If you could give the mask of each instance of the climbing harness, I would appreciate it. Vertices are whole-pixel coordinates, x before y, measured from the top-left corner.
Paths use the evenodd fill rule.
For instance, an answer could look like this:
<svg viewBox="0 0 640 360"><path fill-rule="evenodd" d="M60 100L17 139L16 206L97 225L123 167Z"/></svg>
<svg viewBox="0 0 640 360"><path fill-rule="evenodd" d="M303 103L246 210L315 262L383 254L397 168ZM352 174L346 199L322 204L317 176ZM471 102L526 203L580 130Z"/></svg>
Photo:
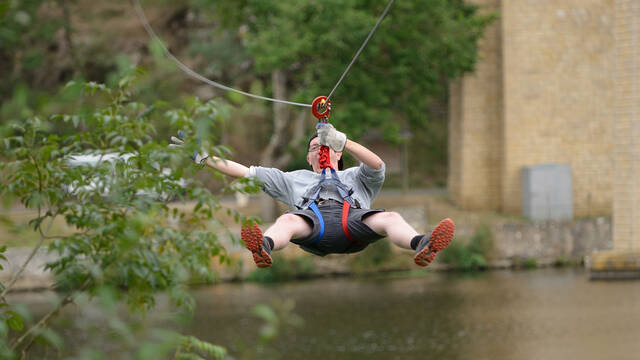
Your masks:
<svg viewBox="0 0 640 360"><path fill-rule="evenodd" d="M313 240L312 244L315 244L321 240L324 234L324 220L320 211L317 205L319 198L319 193L326 185L330 184L335 185L339 193L343 200L343 208L341 217L343 232L350 241L358 245L362 245L361 243L353 239L348 229L347 223L350 206L356 206L355 200L350 196L353 194L353 190L349 188L340 181L334 168L330 168L331 178L326 178L326 168L322 170L322 179L311 192L313 194L308 198L306 198L302 209L311 209L318 219L320 226L319 236Z"/></svg>
<svg viewBox="0 0 640 360"><path fill-rule="evenodd" d="M131 0L138 16L144 28L148 34L162 49L165 55L179 67L183 72L192 77L207 84L224 90L238 93L250 97L263 100L292 105L304 107L313 107L313 104L307 104L266 97L249 93L229 87L209 79L192 70L178 59L168 50L164 44L156 34L148 21L138 0ZM328 102L333 94L347 74L377 29L380 24L386 16L395 0L390 0L383 12L379 17L376 23L353 58L325 100Z"/></svg>
<svg viewBox="0 0 640 360"><path fill-rule="evenodd" d="M362 243L353 239L348 229L348 216L350 207L357 205L352 197L353 191L341 182L336 171L330 163L330 154L329 147L322 145L319 150L319 165L322 170L322 179L311 192L311 197L304 199L303 209L311 209L318 219L320 226L319 236L311 242L315 244L321 240L324 234L325 224L321 213L317 205L319 198L320 191L327 185L331 184L336 187L343 201L343 207L341 221L344 234L351 242L361 246ZM331 108L330 102L326 96L318 96L312 103L312 113L318 120L318 127L328 124ZM327 178L327 169L330 169L331 177Z"/></svg>

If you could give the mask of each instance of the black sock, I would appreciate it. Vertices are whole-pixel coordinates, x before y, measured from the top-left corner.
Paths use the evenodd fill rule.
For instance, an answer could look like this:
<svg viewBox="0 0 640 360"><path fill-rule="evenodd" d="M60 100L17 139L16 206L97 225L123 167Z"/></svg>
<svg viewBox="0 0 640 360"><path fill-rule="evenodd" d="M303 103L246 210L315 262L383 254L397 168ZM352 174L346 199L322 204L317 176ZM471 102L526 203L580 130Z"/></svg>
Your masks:
<svg viewBox="0 0 640 360"><path fill-rule="evenodd" d="M269 254L271 253L271 251L274 247L274 242L270 237L266 236L264 236L263 239L266 240L266 249Z"/></svg>
<svg viewBox="0 0 640 360"><path fill-rule="evenodd" d="M418 245L420 241L424 236L425 235L416 235L418 236L414 236L411 241L411 248L414 250L416 250Z"/></svg>

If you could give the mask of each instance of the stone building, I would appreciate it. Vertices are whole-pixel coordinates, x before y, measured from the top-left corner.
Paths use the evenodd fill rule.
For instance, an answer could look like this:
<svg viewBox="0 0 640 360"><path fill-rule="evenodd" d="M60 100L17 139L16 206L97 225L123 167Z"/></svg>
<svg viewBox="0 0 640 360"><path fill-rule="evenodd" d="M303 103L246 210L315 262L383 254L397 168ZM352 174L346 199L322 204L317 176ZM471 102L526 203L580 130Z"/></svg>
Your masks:
<svg viewBox="0 0 640 360"><path fill-rule="evenodd" d="M614 232L613 230L614 248L619 251L636 252L637 268L640 268L640 0L615 0L615 67L614 78L615 82L614 125L614 173L612 177L614 203L613 214Z"/></svg>
<svg viewBox="0 0 640 360"><path fill-rule="evenodd" d="M609 215L613 218L614 252L633 256L622 257L620 263L636 263L635 267L640 269L640 0L472 0L488 11L495 11L500 17L487 31L480 45L480 60L475 73L450 84L449 176L448 185L451 197L462 209L489 210L518 215L523 213L522 169L539 164L558 163L570 165L572 179L573 214L577 217ZM603 257L603 268L611 268L611 257Z"/></svg>
<svg viewBox="0 0 640 360"><path fill-rule="evenodd" d="M615 81L614 0L475 0L486 9L496 11L500 18L487 30L480 47L481 59L474 74L453 83L450 88L450 160L449 189L453 200L463 208L491 210L514 214L522 214L521 171L523 167L549 163L569 164L572 172L574 213L577 217L611 213L613 204L613 168Z"/></svg>

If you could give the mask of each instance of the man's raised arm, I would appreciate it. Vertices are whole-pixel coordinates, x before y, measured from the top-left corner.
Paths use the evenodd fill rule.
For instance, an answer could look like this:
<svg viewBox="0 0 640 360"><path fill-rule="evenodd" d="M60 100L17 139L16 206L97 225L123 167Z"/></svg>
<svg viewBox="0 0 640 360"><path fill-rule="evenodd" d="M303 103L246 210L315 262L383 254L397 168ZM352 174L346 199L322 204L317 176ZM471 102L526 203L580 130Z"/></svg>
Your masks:
<svg viewBox="0 0 640 360"><path fill-rule="evenodd" d="M230 160L223 159L214 156L210 156L206 150L202 149L192 154L191 159L197 164L201 165L205 164L210 167L218 170L227 175L237 177L243 177L247 175L249 171L249 168L243 165ZM174 136L171 137L172 143L168 146L173 147L183 148L185 145L186 134L182 131L178 131L179 138Z"/></svg>
<svg viewBox="0 0 640 360"><path fill-rule="evenodd" d="M317 129L319 144L328 146L336 152L341 152L346 150L358 160L363 163L368 167L377 170L381 169L383 165L383 161L377 155L367 148L357 142L347 139L345 134L335 129L332 125L327 123L319 125Z"/></svg>
<svg viewBox="0 0 640 360"><path fill-rule="evenodd" d="M346 141L345 148L348 152L358 160L363 163L367 166L372 169L378 170L382 168L383 162L381 158L373 152L364 146L354 141L347 139Z"/></svg>
<svg viewBox="0 0 640 360"><path fill-rule="evenodd" d="M219 158L214 156L209 156L206 160L206 165L217 170L227 175L235 177L243 177L247 175L249 171L249 168L243 165L233 161Z"/></svg>

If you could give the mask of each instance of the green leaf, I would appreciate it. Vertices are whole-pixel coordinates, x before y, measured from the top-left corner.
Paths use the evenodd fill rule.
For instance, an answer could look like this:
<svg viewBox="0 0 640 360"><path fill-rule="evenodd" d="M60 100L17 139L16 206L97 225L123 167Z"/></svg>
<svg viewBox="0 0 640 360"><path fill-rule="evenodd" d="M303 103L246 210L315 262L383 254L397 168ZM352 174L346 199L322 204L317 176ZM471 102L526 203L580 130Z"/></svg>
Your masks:
<svg viewBox="0 0 640 360"><path fill-rule="evenodd" d="M12 311L10 311L6 313L11 315L9 317L7 320L7 325L12 329L16 331L22 331L24 327L23 320L21 316L16 313Z"/></svg>
<svg viewBox="0 0 640 360"><path fill-rule="evenodd" d="M257 316L269 323L273 323L278 321L276 320L278 319L276 314L271 307L268 306L263 304L258 304L260 305L256 305L252 310L252 313Z"/></svg>
<svg viewBox="0 0 640 360"><path fill-rule="evenodd" d="M5 321L0 321L0 339L1 339L7 336L9 331L9 328Z"/></svg>

